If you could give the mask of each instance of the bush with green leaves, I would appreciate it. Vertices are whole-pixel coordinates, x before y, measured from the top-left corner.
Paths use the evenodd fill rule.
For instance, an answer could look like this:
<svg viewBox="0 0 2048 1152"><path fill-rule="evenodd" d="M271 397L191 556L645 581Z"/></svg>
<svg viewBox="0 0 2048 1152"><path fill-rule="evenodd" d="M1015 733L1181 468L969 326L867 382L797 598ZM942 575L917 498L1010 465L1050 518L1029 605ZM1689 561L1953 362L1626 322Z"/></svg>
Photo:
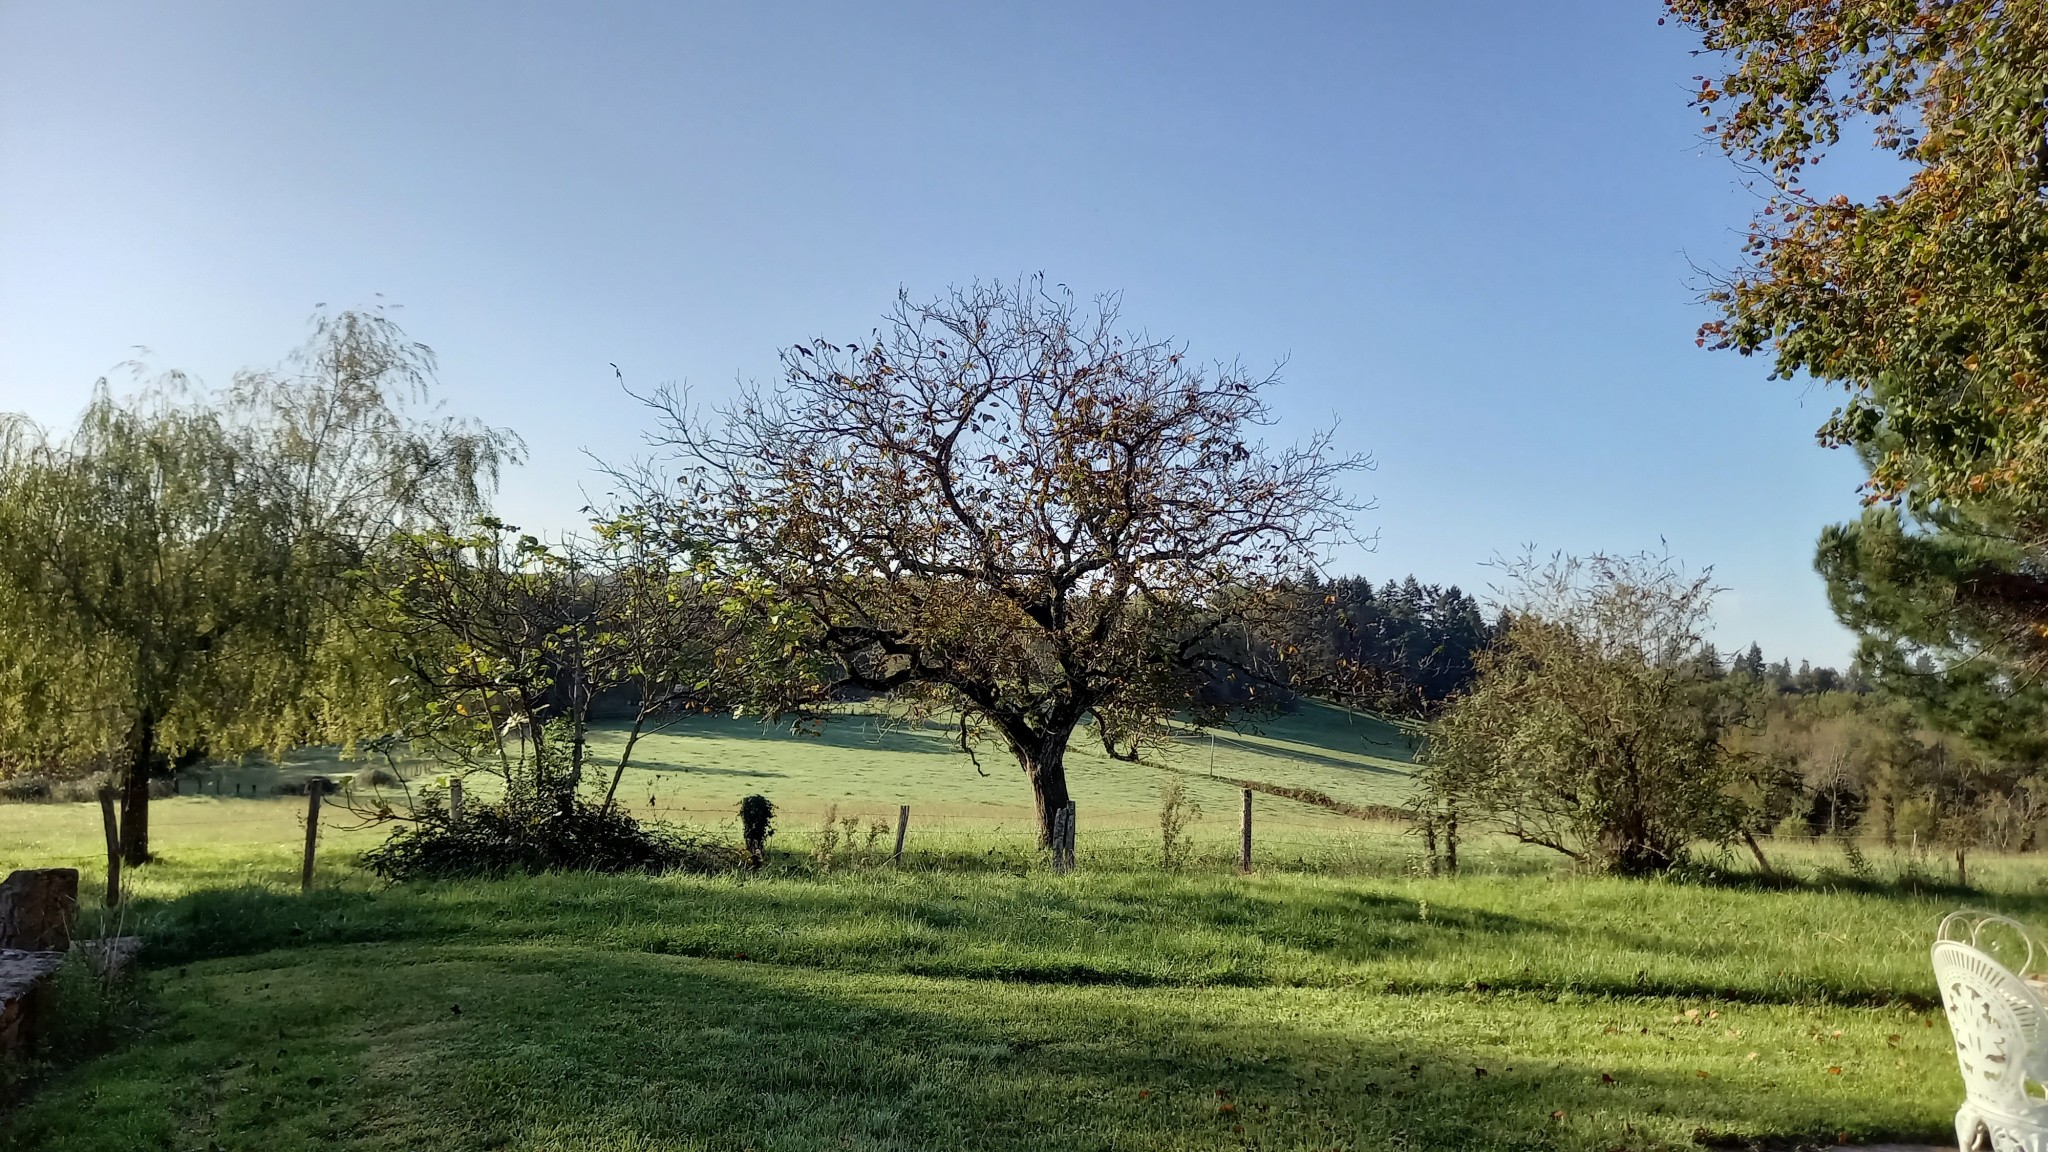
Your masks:
<svg viewBox="0 0 2048 1152"><path fill-rule="evenodd" d="M1475 687L1450 707L1431 738L1416 807L1420 820L1484 822L1523 842L1553 849L1594 870L1633 874L1667 871L1697 842L1729 843L1752 829L1759 791L1750 760L1733 749L1729 736L1744 714L1745 698L1700 657L1713 590L1706 576L1687 577L1661 556L1527 559L1515 568L1508 628L1493 648L1481 655Z"/></svg>
<svg viewBox="0 0 2048 1152"><path fill-rule="evenodd" d="M564 803L555 797L515 796L497 804L468 806L459 822L440 806L422 806L418 819L363 855L365 867L390 880L433 879L553 871L630 872L718 872L734 867L738 860L731 847L697 838L666 825L640 822L619 809L574 799Z"/></svg>

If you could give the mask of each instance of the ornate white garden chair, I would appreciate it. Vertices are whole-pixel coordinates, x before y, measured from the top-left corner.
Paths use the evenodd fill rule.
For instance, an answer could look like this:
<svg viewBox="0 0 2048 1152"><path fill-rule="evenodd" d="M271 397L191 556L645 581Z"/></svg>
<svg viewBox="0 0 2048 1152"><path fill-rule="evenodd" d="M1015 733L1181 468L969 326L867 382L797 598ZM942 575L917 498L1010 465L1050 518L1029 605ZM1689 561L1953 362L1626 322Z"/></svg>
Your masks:
<svg viewBox="0 0 2048 1152"><path fill-rule="evenodd" d="M1960 1152L2048 1152L2048 1010L2032 968L2037 956L2048 962L2048 955L2016 920L1990 913L1963 910L1943 919L1931 954L1960 1066L1967 1099L1954 1120Z"/></svg>

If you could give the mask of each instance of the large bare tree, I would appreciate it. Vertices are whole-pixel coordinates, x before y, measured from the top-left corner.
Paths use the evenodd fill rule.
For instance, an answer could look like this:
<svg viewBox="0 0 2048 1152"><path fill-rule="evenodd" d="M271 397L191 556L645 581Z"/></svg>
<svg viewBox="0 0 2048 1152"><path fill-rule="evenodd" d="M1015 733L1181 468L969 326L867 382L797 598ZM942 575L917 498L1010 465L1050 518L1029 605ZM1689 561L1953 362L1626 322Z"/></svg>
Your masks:
<svg viewBox="0 0 2048 1152"><path fill-rule="evenodd" d="M817 340L786 349L780 387L750 390L706 421L671 387L650 398L659 421L653 439L680 471L667 485L643 485L643 509L679 540L709 547L718 576L768 602L791 659L823 656L828 671L818 686L886 691L959 714L962 747L991 732L1012 750L1034 790L1043 838L1070 797L1063 758L1079 724L1091 718L1111 754L1134 759L1138 740L1175 712L1196 708L1202 683L1227 672L1257 677L1238 628L1283 580L1312 568L1359 508L1340 485L1367 460L1335 453L1328 430L1292 447L1268 447L1257 436L1272 421L1265 397L1273 377L1190 359L1181 344L1122 332L1115 297L1086 308L1035 278L1012 285L978 284L921 305L902 295L873 336L851 344Z"/></svg>

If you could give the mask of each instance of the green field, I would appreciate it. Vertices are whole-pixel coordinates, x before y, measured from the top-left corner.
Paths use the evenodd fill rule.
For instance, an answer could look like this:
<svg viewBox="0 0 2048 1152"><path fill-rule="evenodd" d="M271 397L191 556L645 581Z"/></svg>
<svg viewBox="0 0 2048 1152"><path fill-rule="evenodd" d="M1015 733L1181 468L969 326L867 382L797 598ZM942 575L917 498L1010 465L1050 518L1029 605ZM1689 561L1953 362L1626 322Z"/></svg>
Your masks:
<svg viewBox="0 0 2048 1152"><path fill-rule="evenodd" d="M729 721L701 720L658 743L659 764L630 776L627 796L723 836L738 796L764 791L787 812L767 873L718 877L538 877L385 887L349 865L379 833L325 822L319 890L296 891L299 798L179 797L158 807L159 863L137 871L123 926L148 934L147 1027L112 1054L50 1073L0 1126L0 1148L549 1149L1637 1148L1941 1138L1960 1085L1925 957L1934 922L1964 901L2041 917L2044 870L2029 857L1980 862L1970 894L1895 879L1912 862L1872 849L1877 875L1850 881L1825 848L1773 845L1802 884L1633 882L1570 876L1531 852L1480 842L1460 878L1426 878L1403 831L1262 795L1258 873L1232 873L1238 792L1210 779L1206 740L1182 748L1179 764L1207 809L1196 863L1171 875L1157 869L1156 797L1163 770L1077 756L1081 871L1052 876L1030 848L1028 795L1013 764L984 754L985 778L936 731L883 732L855 722L803 741ZM1321 790L1353 804L1396 801L1406 775L1391 732L1319 710L1216 745L1216 773ZM89 805L0 805L0 866L94 862L99 832ZM863 842L821 865L808 830L826 809L877 817L903 801L914 806L910 858L894 870ZM235 768L247 790L333 765L313 756L293 765Z"/></svg>

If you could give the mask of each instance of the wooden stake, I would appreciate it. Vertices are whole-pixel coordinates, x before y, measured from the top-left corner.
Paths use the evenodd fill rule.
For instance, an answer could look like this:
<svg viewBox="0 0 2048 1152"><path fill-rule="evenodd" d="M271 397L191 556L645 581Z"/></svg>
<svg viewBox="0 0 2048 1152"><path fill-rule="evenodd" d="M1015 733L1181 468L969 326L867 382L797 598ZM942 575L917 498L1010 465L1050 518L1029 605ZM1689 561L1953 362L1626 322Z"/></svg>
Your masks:
<svg viewBox="0 0 2048 1152"><path fill-rule="evenodd" d="M1077 808L1075 802L1070 801L1066 807L1066 823L1064 843L1065 866L1070 872L1075 866L1075 850L1077 834Z"/></svg>
<svg viewBox="0 0 2048 1152"><path fill-rule="evenodd" d="M1252 816L1253 793L1251 789L1242 789L1242 807L1239 868L1241 873L1249 874L1252 869L1252 847L1253 843Z"/></svg>
<svg viewBox="0 0 2048 1152"><path fill-rule="evenodd" d="M312 889L318 833L321 799L328 782L325 777L310 777L307 783L309 801L306 822L306 832L302 870L302 893Z"/></svg>
<svg viewBox="0 0 2048 1152"><path fill-rule="evenodd" d="M1055 873L1065 873L1065 845L1068 832L1069 808L1063 807L1056 811L1051 841L1052 857L1052 866Z"/></svg>
<svg viewBox="0 0 2048 1152"><path fill-rule="evenodd" d="M449 798L451 822L459 823L463 820L464 802L463 782L459 779L451 779L449 787Z"/></svg>
<svg viewBox="0 0 2048 1152"><path fill-rule="evenodd" d="M900 866L904 848L908 822L910 815L910 805L900 805L899 812L899 817L896 829L894 852L892 858L893 865Z"/></svg>
<svg viewBox="0 0 2048 1152"><path fill-rule="evenodd" d="M119 831L115 805L116 789L103 785L98 794L101 809L107 857L107 884L104 902L106 907L113 907L119 904L121 859Z"/></svg>

